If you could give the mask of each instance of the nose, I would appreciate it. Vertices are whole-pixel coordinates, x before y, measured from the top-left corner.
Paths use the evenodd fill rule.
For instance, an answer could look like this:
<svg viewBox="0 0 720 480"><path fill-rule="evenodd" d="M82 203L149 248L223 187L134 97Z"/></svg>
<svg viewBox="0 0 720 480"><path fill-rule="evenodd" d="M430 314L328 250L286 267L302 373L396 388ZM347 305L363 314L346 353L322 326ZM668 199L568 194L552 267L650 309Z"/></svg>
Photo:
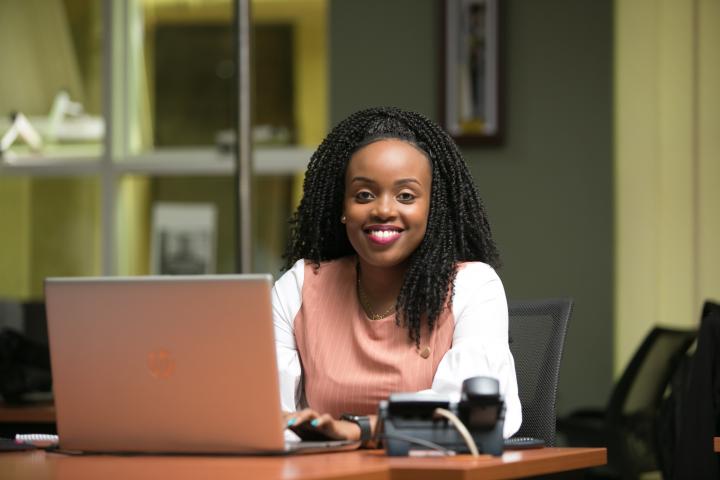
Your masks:
<svg viewBox="0 0 720 480"><path fill-rule="evenodd" d="M379 197L376 201L373 209L371 213L374 217L380 220L386 220L394 218L396 214L394 198L390 195L384 195Z"/></svg>

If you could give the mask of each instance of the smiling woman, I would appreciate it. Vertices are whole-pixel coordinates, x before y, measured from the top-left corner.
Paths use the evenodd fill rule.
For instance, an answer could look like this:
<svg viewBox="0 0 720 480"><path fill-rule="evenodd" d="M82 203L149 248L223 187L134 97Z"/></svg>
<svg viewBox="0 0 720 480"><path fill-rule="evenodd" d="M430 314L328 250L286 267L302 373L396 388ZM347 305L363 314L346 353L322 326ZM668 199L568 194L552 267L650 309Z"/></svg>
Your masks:
<svg viewBox="0 0 720 480"><path fill-rule="evenodd" d="M439 393L459 392L464 378L481 375L497 378L507 406L504 428L505 437L514 434L521 422L514 363L508 347L508 312L503 286L494 269L500 263L485 212L470 173L456 145L444 131L422 115L389 107L363 110L352 115L334 128L312 157L306 175L303 198L296 213L286 254L288 270L273 288L274 318L282 401L289 426L306 424L332 437L367 441L375 428L378 403L392 393L429 390Z"/></svg>
<svg viewBox="0 0 720 480"><path fill-rule="evenodd" d="M425 235L430 204L431 174L430 163L426 153L409 143L399 140L383 139L363 147L352 155L346 174L343 221L350 243L358 254L358 261L362 271L368 272L372 269L383 269L386 277L393 271L401 278L407 266L407 260L420 244ZM398 292L388 292L393 306ZM366 291L379 290L370 285L364 285Z"/></svg>

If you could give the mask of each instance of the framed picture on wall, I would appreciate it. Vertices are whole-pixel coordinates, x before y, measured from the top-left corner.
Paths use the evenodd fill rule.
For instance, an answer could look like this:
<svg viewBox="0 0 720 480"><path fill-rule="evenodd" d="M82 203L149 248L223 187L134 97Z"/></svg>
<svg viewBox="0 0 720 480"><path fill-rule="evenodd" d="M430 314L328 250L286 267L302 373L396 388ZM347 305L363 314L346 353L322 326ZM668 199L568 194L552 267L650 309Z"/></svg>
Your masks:
<svg viewBox="0 0 720 480"><path fill-rule="evenodd" d="M154 205L152 219L151 270L153 274L164 275L184 275L207 274L215 273L216 215L216 208L213 204L175 203L159 203Z"/></svg>
<svg viewBox="0 0 720 480"><path fill-rule="evenodd" d="M499 0L442 0L443 18L442 80L441 110L444 127L459 144L495 144L500 143L502 135L501 127L499 53Z"/></svg>

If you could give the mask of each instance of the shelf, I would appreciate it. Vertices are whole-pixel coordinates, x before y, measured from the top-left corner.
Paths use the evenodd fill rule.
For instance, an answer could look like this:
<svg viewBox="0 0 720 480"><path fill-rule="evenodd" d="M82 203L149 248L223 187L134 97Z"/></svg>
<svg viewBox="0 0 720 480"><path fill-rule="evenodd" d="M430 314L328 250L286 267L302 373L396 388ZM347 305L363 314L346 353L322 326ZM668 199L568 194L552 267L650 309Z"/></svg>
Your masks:
<svg viewBox="0 0 720 480"><path fill-rule="evenodd" d="M31 152L24 144L14 148L0 156L0 174L31 175L66 175L71 176L96 174L101 171L102 153L102 145L97 143L89 143L85 144L47 144L42 153Z"/></svg>
<svg viewBox="0 0 720 480"><path fill-rule="evenodd" d="M42 157L25 156L8 159L4 159L0 161L0 174L4 175L51 176L70 176L98 174L101 170L101 159L97 157Z"/></svg>
<svg viewBox="0 0 720 480"><path fill-rule="evenodd" d="M235 171L234 158L228 153L223 153L211 148L164 149L130 157L111 163L112 172L117 175L137 174L142 175L188 176L226 176L233 175ZM7 175L52 176L67 176L101 174L105 164L101 158L94 156L66 156L48 157L25 155L0 161L0 174ZM313 152L311 149L299 147L258 147L253 150L254 173L260 175L293 175L304 171Z"/></svg>

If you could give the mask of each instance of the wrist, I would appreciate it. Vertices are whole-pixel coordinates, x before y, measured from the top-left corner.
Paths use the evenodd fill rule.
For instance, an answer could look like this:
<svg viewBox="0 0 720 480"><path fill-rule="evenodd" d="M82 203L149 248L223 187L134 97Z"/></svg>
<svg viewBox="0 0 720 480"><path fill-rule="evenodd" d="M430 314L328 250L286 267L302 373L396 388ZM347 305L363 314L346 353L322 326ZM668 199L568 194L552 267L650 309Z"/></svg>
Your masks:
<svg viewBox="0 0 720 480"><path fill-rule="evenodd" d="M353 430L357 431L357 436L355 439L365 444L371 440L372 434L372 429L370 419L368 416L364 416L349 414L343 414L340 419L353 424L358 428Z"/></svg>
<svg viewBox="0 0 720 480"><path fill-rule="evenodd" d="M361 441L362 431L360 426L357 423L343 419L339 420L345 424L344 432L347 432L346 439L352 441Z"/></svg>

